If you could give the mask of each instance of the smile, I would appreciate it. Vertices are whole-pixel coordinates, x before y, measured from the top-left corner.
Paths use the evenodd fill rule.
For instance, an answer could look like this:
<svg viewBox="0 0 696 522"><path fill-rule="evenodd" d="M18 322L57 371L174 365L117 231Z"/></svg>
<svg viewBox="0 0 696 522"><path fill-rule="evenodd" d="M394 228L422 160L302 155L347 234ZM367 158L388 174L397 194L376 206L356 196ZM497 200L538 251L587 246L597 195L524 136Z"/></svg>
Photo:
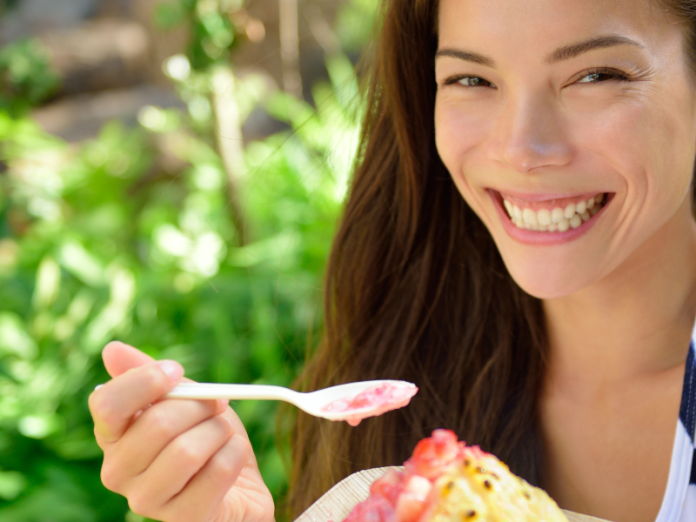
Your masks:
<svg viewBox="0 0 696 522"><path fill-rule="evenodd" d="M583 196L568 198L551 199L546 201L530 202L499 192L504 207L510 220L517 228L530 231L552 233L564 233L571 229L576 229L596 215L606 203L608 197L602 192L589 197Z"/></svg>

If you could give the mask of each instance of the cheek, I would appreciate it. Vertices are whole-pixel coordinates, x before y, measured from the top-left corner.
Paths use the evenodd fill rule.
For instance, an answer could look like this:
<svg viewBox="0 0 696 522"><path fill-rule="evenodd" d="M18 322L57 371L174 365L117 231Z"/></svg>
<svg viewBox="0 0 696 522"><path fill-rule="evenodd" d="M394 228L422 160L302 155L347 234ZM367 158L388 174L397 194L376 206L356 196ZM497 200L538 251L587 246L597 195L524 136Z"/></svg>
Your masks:
<svg viewBox="0 0 696 522"><path fill-rule="evenodd" d="M624 193L627 201L626 212L639 213L642 206L656 208L667 206L676 208L684 198L692 176L694 141L693 123L683 116L684 104L679 102L668 104L652 99L640 100L620 101L598 113L590 111L578 112L569 128L573 129L573 140L580 152L584 151L596 156L593 160L619 175L622 187L616 187Z"/></svg>
<svg viewBox="0 0 696 522"><path fill-rule="evenodd" d="M491 119L485 117L483 108L470 107L466 110L447 96L443 96L436 99L435 114L435 134L437 150L443 162L455 180L459 185L459 178L466 175L465 163L469 160L469 154L485 139Z"/></svg>

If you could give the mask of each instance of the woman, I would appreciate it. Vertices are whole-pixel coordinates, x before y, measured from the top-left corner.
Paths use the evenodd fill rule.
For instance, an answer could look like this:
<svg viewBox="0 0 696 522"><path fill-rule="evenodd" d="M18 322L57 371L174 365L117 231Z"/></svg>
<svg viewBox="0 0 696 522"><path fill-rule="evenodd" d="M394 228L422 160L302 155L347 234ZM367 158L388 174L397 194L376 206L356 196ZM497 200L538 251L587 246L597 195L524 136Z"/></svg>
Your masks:
<svg viewBox="0 0 696 522"><path fill-rule="evenodd" d="M696 485L690 486L696 402L694 359L690 341L696 315L696 228L692 214L692 179L696 144L696 2L671 0L388 0L375 56L360 155L351 192L329 265L326 294L326 336L300 383L308 389L356 379L395 378L415 381L421 390L410 406L352 428L299 416L295 425L291 509L295 515L339 479L357 469L400 463L429 430L443 426L504 459L516 473L547 489L563 508L617 521L685 522L696 518ZM172 362L151 362L134 349L115 343L104 349L105 364L115 378L90 398L97 438L105 453L103 483L128 497L135 511L162 520L268 521L274 511L238 419L224 404L164 401L137 413L174 386L182 370ZM159 368L176 370L169 379Z"/></svg>

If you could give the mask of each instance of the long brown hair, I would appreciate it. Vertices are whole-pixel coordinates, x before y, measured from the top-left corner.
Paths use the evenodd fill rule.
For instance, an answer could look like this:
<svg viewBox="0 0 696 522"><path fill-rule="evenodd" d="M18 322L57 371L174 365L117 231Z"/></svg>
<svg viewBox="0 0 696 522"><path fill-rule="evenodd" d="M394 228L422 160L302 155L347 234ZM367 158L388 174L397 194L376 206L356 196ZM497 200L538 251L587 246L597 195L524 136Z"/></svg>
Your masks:
<svg viewBox="0 0 696 522"><path fill-rule="evenodd" d="M367 108L354 178L327 269L325 296L325 333L320 346L306 367L297 387L309 390L353 380L389 378L415 382L420 389L410 406L363 422L358 428L298 415L292 435L293 464L289 500L289 512L293 518L340 479L360 469L403 463L419 439L442 427L454 430L460 438L496 454L516 473L534 484L543 485L543 449L538 418L537 399L544 370L547 341L541 302L522 291L509 275L488 231L462 198L437 153L434 138L435 74L437 0L386 0L383 9L376 48L372 56L366 100ZM696 2L673 2L667 6L677 13L676 5L694 17Z"/></svg>

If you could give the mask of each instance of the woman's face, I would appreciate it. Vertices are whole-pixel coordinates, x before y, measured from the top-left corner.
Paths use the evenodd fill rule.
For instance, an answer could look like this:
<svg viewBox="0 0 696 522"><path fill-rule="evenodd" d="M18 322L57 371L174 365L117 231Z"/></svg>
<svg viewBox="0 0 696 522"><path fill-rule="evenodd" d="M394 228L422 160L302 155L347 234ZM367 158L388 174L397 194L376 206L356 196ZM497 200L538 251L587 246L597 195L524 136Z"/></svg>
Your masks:
<svg viewBox="0 0 696 522"><path fill-rule="evenodd" d="M437 90L435 120L437 149L463 197L488 228L513 278L530 294L543 298L566 296L607 276L638 252L649 252L644 246L676 221L690 219L689 189L696 150L696 96L683 48L683 30L648 0L440 0L438 53L435 59Z"/></svg>

